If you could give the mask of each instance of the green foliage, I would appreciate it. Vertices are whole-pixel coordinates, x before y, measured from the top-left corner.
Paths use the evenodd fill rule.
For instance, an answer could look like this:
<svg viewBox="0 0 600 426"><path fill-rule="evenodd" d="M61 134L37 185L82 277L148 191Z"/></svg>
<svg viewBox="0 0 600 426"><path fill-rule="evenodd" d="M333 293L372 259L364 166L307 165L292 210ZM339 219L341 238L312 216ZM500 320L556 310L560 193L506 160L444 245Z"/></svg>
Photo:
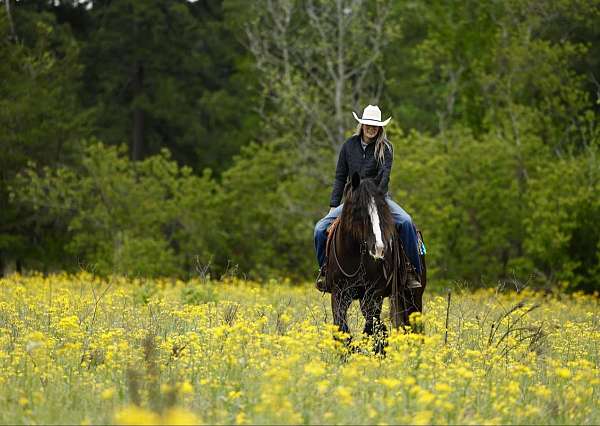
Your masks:
<svg viewBox="0 0 600 426"><path fill-rule="evenodd" d="M198 283L194 281L187 283L181 290L181 302L184 304L189 304L196 305L205 304L211 302L217 302L219 298L218 297L218 293L213 285L198 285Z"/></svg>
<svg viewBox="0 0 600 426"><path fill-rule="evenodd" d="M424 233L428 246L430 271L433 279L451 280L460 277L476 284L494 284L497 279L515 281L521 284L547 285L560 279L566 287L590 290L598 287L600 229L597 222L599 212L597 198L600 166L596 147L581 155L573 155L557 160L534 133L521 134L519 145L494 133L475 138L468 130L456 130L437 137L427 137L415 132L395 138L396 160L392 180L396 200L407 210Z"/></svg>
<svg viewBox="0 0 600 426"><path fill-rule="evenodd" d="M600 288L600 200L600 163L598 155L598 145L588 151L586 156L568 156L544 165L539 172L539 177L531 182L531 195L528 205L529 214L523 218L528 233L525 244L530 261L548 282L560 281L564 287L585 289L589 291Z"/></svg>
<svg viewBox="0 0 600 426"><path fill-rule="evenodd" d="M168 148L179 163L191 166L197 171L207 167L222 169L228 164L243 142L249 138L256 123L251 109L253 74L248 67L243 67L244 55L239 52L231 34L224 27L219 2L199 2L195 4L181 0L166 2L159 0L145 1L124 0L115 2L108 2L91 10L91 33L84 50L84 63L86 67L86 102L100 105L98 137L106 143L117 144L130 140L134 160L159 152L162 147ZM237 72L238 65L245 73Z"/></svg>
<svg viewBox="0 0 600 426"><path fill-rule="evenodd" d="M216 188L208 172L199 178L187 167L179 168L166 151L138 163L131 163L125 155L126 149L92 143L86 150L80 166L76 168L45 169L39 174L32 165L20 179L21 191L12 193L18 200L31 203L51 216L60 216L66 222L70 240L67 251L104 275L113 272L155 276L159 275L184 274L192 271L194 259L208 256L212 229L216 222L216 214L212 205Z"/></svg>
<svg viewBox="0 0 600 426"><path fill-rule="evenodd" d="M42 165L71 164L81 153L81 139L93 132L89 122L94 110L81 108L77 95L81 68L78 62L79 49L76 43L63 32L53 27L52 17L35 14L29 17L30 32L25 43L11 41L8 35L10 31L7 16L1 12L0 17L0 121L0 206L0 271L6 260L31 260L31 264L43 270L48 262L59 263L65 239L61 233L58 218L41 218L27 205L8 204L8 185L13 183L14 176L32 159Z"/></svg>
<svg viewBox="0 0 600 426"><path fill-rule="evenodd" d="M456 129L442 137L432 138L413 133L406 137L395 140L396 152L396 162L392 179L397 201L412 214L414 221L422 228L428 245L430 271L433 278L451 279L458 277L478 283L486 283L498 277L509 277L513 272L510 262L520 254L520 245L523 228L520 222L523 212L521 205L518 174L520 165L513 146L493 135L487 135L479 140L467 131Z"/></svg>
<svg viewBox="0 0 600 426"><path fill-rule="evenodd" d="M81 264L102 273L118 272L139 275L200 275L245 274L258 278L285 276L309 278L316 266L312 239L314 223L326 213L338 148L355 127L350 112L374 102L394 118L389 133L396 154L390 190L425 233L432 280L467 280L481 285L501 280L589 290L598 289L600 253L598 190L599 111L600 11L596 0L422 1L395 2L387 0L366 2L209 0L201 2L151 0L147 1L41 2L24 0L10 3L17 38L12 36L7 13L0 13L0 234L0 274L8 259L30 269L74 269ZM205 298L192 292L181 296L192 301Z"/></svg>
<svg viewBox="0 0 600 426"><path fill-rule="evenodd" d="M444 131L456 124L468 126L477 135L491 131L498 121L519 114L512 109L516 105L526 106L535 112L547 143L558 149L563 149L566 143L583 143L590 142L580 132L586 125L575 118L590 107L590 98L595 98L597 86L590 90L589 75L598 82L597 69L590 65L596 61L586 40L595 40L599 35L592 21L600 19L600 9L595 2L570 2L517 0L504 2L480 1L449 2L438 0L425 2L396 2L392 11L393 17L398 23L398 29L394 34L395 43L389 45L386 54L386 67L395 78L388 78L386 100L404 126L430 132Z"/></svg>
<svg viewBox="0 0 600 426"><path fill-rule="evenodd" d="M314 191L315 183L312 177L299 173L298 157L282 144L270 144L265 146L251 145L245 148L232 167L223 174L221 206L223 238L228 249L226 252L232 264L254 277L276 276L289 273L307 277L314 269L315 260L312 239L312 232L315 220L320 210L315 213L315 206L319 206L319 200L326 198L326 191Z"/></svg>

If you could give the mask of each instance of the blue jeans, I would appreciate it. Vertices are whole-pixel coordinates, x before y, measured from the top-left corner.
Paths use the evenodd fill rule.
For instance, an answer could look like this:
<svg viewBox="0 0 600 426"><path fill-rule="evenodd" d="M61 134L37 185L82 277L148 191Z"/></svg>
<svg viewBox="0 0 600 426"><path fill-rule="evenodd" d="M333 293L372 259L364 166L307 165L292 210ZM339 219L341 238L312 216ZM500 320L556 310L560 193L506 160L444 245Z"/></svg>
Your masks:
<svg viewBox="0 0 600 426"><path fill-rule="evenodd" d="M407 256L412 264L419 275L421 271L421 268L416 231L411 218L401 207L390 198L386 196L386 201L391 211L393 218ZM325 253L327 237L326 231L330 224L341 214L343 205L342 203L330 213L316 223L314 231L314 240L319 268L323 265L325 258Z"/></svg>

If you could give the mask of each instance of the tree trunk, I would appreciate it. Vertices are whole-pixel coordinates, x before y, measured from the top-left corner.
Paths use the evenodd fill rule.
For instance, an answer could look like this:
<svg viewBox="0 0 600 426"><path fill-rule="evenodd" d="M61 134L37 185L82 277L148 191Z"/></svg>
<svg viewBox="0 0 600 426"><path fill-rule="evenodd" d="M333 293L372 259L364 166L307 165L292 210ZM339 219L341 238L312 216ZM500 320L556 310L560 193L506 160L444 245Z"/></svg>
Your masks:
<svg viewBox="0 0 600 426"><path fill-rule="evenodd" d="M133 114L132 144L131 149L131 156L133 161L138 161L142 159L144 154L144 110L138 105L136 103L143 90L144 69L142 64L138 62L136 65L133 78L133 101L134 105Z"/></svg>
<svg viewBox="0 0 600 426"><path fill-rule="evenodd" d="M345 45L344 19L344 15L342 1L338 0L336 5L337 15L337 44L336 48L337 52L337 79L335 83L335 109L337 133L337 140L333 142L336 149L336 157L338 157L344 141L345 122L344 117L344 101L346 97L345 88L345 78L346 70L345 66L346 56L344 49Z"/></svg>
<svg viewBox="0 0 600 426"><path fill-rule="evenodd" d="M10 39L11 41L16 43L18 40L15 27L14 24L10 7L10 0L5 0L5 6L7 15L7 19L9 24L10 30L10 35L11 33Z"/></svg>

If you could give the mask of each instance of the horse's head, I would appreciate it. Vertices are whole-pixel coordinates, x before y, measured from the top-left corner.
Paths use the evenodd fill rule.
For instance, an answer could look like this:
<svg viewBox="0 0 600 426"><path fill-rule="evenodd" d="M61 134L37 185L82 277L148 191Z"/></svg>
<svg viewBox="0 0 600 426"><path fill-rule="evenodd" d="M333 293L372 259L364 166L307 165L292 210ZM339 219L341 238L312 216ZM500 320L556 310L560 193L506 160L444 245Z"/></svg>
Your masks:
<svg viewBox="0 0 600 426"><path fill-rule="evenodd" d="M385 195L378 187L373 180L369 178L361 179L357 172L352 177L352 184L346 187L344 204L341 219L341 225L344 232L349 232L356 240L366 244L370 254L376 259L382 259L385 253L386 245L390 243L394 230L393 218L385 199Z"/></svg>

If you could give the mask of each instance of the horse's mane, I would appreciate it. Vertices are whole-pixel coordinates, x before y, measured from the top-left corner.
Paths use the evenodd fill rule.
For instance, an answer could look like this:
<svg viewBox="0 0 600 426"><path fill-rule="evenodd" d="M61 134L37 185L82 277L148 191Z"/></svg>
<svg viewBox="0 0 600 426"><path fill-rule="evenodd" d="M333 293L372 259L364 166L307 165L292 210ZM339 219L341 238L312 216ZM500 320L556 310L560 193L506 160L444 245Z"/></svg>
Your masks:
<svg viewBox="0 0 600 426"><path fill-rule="evenodd" d="M391 212L385 200L385 196L370 177L361 180L359 186L353 190L351 183L346 186L344 195L345 199L340 220L340 227L343 233L349 232L357 241L365 241L371 229L369 210L369 205L372 197L375 201L376 205L384 241L387 242L393 237L395 230L393 219Z"/></svg>

